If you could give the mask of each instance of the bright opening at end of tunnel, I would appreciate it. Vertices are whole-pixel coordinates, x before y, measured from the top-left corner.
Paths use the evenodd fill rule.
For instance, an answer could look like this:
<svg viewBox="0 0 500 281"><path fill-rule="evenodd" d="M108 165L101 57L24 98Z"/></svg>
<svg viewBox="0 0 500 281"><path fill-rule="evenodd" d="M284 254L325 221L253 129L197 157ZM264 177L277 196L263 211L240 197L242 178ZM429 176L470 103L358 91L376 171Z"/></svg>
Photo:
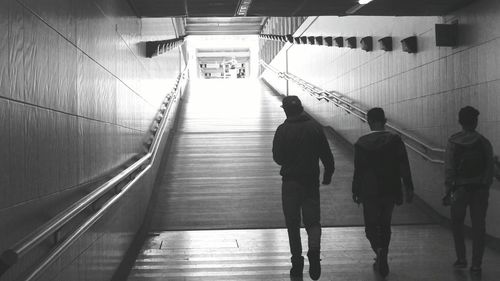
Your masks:
<svg viewBox="0 0 500 281"><path fill-rule="evenodd" d="M189 56L190 66L189 64L190 77L194 80L214 80L253 79L257 78L258 73L259 43L258 35L192 35L187 38L187 48Z"/></svg>
<svg viewBox="0 0 500 281"><path fill-rule="evenodd" d="M196 95L196 101L193 100L190 109L196 112L203 119L214 118L223 123L259 122L261 120L253 120L252 117L262 111L262 105L259 99L250 97L260 95L262 91L260 83L257 78L234 79L206 79L200 78L194 79L190 82L191 92L200 93ZM230 120L225 120L229 117Z"/></svg>
<svg viewBox="0 0 500 281"><path fill-rule="evenodd" d="M187 48L190 62L189 69L191 79L190 83L192 91L204 93L197 98L197 102L193 105L197 111L212 116L219 116L221 119L231 115L233 120L246 120L251 115L261 111L261 104L258 103L258 99L249 99L248 96L259 94L261 90L258 78L259 39L257 35L197 35L187 37Z"/></svg>

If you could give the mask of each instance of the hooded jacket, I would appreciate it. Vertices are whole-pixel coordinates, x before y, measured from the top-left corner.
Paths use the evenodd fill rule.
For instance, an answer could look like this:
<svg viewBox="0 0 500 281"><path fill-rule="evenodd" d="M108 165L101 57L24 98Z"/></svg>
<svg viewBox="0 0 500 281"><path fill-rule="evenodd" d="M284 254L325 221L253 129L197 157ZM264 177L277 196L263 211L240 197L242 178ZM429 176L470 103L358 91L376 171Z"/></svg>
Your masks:
<svg viewBox="0 0 500 281"><path fill-rule="evenodd" d="M319 160L321 160L325 168L324 174L324 178L331 178L334 171L334 159L322 127L303 113L293 116L289 116L277 129L274 136L272 152L274 161L281 166L280 174L283 180L296 180L304 184L319 187Z"/></svg>
<svg viewBox="0 0 500 281"><path fill-rule="evenodd" d="M413 190L413 186L408 158L405 146L399 135L386 131L373 131L360 137L354 147L355 151L354 172L352 187L352 193L364 201L384 197L392 198L397 203L402 203L402 186L401 181L402 179L406 187Z"/></svg>
<svg viewBox="0 0 500 281"><path fill-rule="evenodd" d="M494 173L494 164L493 151L490 141L476 131L466 131L464 130L453 135L449 138L445 154L445 179L446 193L449 193L454 187L466 185L483 185L488 187L492 184ZM479 141L483 148L486 163L484 171L478 176L470 178L466 178L460 175L457 170L457 159L456 154L459 147L469 147L478 143Z"/></svg>

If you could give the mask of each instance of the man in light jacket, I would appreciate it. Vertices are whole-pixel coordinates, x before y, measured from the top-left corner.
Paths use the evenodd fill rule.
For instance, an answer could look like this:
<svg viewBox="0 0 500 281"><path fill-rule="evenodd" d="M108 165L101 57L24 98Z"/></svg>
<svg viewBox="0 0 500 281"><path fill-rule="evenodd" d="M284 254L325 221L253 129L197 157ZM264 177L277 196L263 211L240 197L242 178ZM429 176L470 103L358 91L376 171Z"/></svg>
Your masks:
<svg viewBox="0 0 500 281"><path fill-rule="evenodd" d="M481 267L484 250L485 222L488 204L489 188L492 183L494 174L494 158L491 143L475 130L478 124L479 111L471 106L466 106L459 111L459 121L463 130L449 137L445 157L445 196L442 201L444 205L451 205L451 212L452 228L457 258L456 262L452 265L456 268L467 268L466 249L464 239L464 221L467 207L469 205L472 224L473 243L471 272L481 273Z"/></svg>

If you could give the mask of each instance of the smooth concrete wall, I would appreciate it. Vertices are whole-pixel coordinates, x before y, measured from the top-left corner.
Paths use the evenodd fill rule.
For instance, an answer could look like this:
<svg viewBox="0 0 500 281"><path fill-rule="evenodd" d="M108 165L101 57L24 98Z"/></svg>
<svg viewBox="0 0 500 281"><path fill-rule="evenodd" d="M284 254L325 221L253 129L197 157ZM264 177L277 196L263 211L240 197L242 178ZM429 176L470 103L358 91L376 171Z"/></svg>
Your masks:
<svg viewBox="0 0 500 281"><path fill-rule="evenodd" d="M69 0L0 0L0 250L3 251L29 232L87 193L112 172L139 153L144 152L143 142L148 136L150 127L164 97L170 91L179 72L181 61L179 50L173 50L164 56L151 59L145 58L145 48L141 38L141 20L135 16L127 1L115 0L83 1ZM45 280L57 280L56 276L71 269L61 280L109 280L142 220L155 176L154 168L117 207L78 241L46 274ZM50 243L46 243L28 254L1 280L12 280L46 253Z"/></svg>
<svg viewBox="0 0 500 281"><path fill-rule="evenodd" d="M500 103L500 20L500 2L493 0L482 0L442 17L363 17L359 16L337 17L309 17L294 36L357 36L358 49L303 45L287 45L277 56L271 64L283 72L288 61L288 71L324 89L337 91L347 96L365 108L380 106L386 110L388 120L432 145L444 148L450 135L460 130L457 120L458 109L466 105L472 105L481 111L478 130L491 140L496 154L500 154L500 115L498 111ZM329 103L321 102L303 93L301 89L291 84L288 93L301 96L308 110L321 122L332 127L352 143L368 129L367 125ZM409 152L414 180L417 194L442 215L449 216L449 210L440 205L444 187L443 166L427 162L413 152ZM458 19L460 34L460 47L435 47L435 23L448 23ZM500 199L500 185L496 180L491 190L487 224L487 230L489 234L500 238L500 207L497 203ZM413 35L418 36L418 53L410 54L402 51L400 40ZM386 36L393 36L394 50L390 52L381 51L376 40ZM371 52L362 51L359 45L360 37L373 36L375 49ZM267 71L263 76L270 84L281 90L283 82Z"/></svg>

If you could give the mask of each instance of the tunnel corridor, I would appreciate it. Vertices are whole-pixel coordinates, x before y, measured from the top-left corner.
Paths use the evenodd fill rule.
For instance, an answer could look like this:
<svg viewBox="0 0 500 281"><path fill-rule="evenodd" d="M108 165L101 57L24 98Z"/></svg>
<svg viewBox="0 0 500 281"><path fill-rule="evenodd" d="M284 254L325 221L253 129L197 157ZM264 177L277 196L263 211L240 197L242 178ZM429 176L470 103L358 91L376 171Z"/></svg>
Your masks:
<svg viewBox="0 0 500 281"><path fill-rule="evenodd" d="M211 80L194 80L184 97L167 162L153 200L152 222L148 237L139 254L128 280L288 280L289 256L288 240L281 207L281 179L277 165L272 160L271 146L275 129L285 118L278 93L260 80L241 81ZM321 206L323 233L322 261L323 269L322 280L378 280L370 266L374 256L365 238L361 208L351 201L353 162L352 148L338 136L326 130L336 163L336 169L332 184L321 187ZM469 280L466 274L461 277L455 272L441 269L448 266L454 255L450 233L416 203L397 207L393 216L393 241L391 245L391 262L394 273L389 280ZM481 280L493 280L499 273L494 265L500 260L500 254L489 250L484 266L493 270L484 272ZM307 244L307 233L302 231L303 245Z"/></svg>
<svg viewBox="0 0 500 281"><path fill-rule="evenodd" d="M284 121L285 116L280 104L280 95L258 80L229 81L223 80L194 80L184 98L178 119L177 129L168 155L167 165L156 194L155 210L152 216L152 231L180 230L284 228L281 205L281 178L278 167L272 159L271 147L275 129ZM333 185L322 187L322 224L327 227L363 225L362 215L357 206L351 203L351 185L353 169L353 161L352 148L348 147L344 141L339 141L330 133L330 140L337 167ZM403 206L395 215L394 220L395 224L426 224L434 221L413 206Z"/></svg>
<svg viewBox="0 0 500 281"><path fill-rule="evenodd" d="M367 124L369 108L383 107L387 120L386 129L402 137L407 153L416 197L413 203L395 207L389 258L391 270L385 281L498 281L500 274L500 113L500 1L496 0L337 0L333 1L201 0L0 0L0 281L9 281L290 280L290 251L282 208L280 167L273 161L272 143L276 129L286 119L281 104L285 96L299 96L306 113L322 126L337 164L331 185L320 186L323 280L374 281L383 280L372 268L374 255L365 236L363 206L353 203L351 187L354 173L354 145L359 138L372 132ZM462 131L458 111L469 105L478 110L476 130L491 144L492 153L486 152L491 165L480 184L487 187L487 213L484 219L486 248L482 274L452 267L456 258L451 227L453 221L449 206L444 206L445 178L450 172L450 137ZM467 239L467 258L471 257L472 232L476 228L468 211L464 222ZM303 281L308 279L309 262L306 257ZM302 229L302 243L306 244L306 232Z"/></svg>

